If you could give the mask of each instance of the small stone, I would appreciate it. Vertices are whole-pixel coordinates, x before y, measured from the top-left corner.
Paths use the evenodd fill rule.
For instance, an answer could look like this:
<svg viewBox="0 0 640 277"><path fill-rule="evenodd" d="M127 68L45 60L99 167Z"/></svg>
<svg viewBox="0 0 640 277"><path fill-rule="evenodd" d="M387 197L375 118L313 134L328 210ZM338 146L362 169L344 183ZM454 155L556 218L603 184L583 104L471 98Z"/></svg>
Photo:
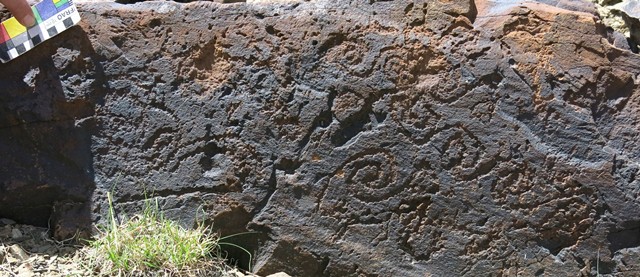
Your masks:
<svg viewBox="0 0 640 277"><path fill-rule="evenodd" d="M4 227L0 227L0 238L6 238L4 239L11 237L12 228L9 226L2 226Z"/></svg>
<svg viewBox="0 0 640 277"><path fill-rule="evenodd" d="M19 261L23 261L29 258L29 255L18 245L13 245L11 246L10 246L7 252L12 258Z"/></svg>
<svg viewBox="0 0 640 277"><path fill-rule="evenodd" d="M23 235L21 231L17 228L13 228L12 230L11 237L14 239L18 239L22 238Z"/></svg>
<svg viewBox="0 0 640 277"><path fill-rule="evenodd" d="M227 272L229 277L245 277L246 275L239 271L240 270L234 269Z"/></svg>
<svg viewBox="0 0 640 277"><path fill-rule="evenodd" d="M24 263L20 265L17 270L18 270L18 274L15 276L20 277L29 277L34 276L34 274L33 269L31 265L27 263Z"/></svg>
<svg viewBox="0 0 640 277"><path fill-rule="evenodd" d="M4 245L0 245L0 264L3 264L5 262L6 250Z"/></svg>
<svg viewBox="0 0 640 277"><path fill-rule="evenodd" d="M265 277L292 277L286 273L282 272L278 272L278 273L271 274Z"/></svg>
<svg viewBox="0 0 640 277"><path fill-rule="evenodd" d="M10 219L4 218L0 218L0 225L12 225L16 223L16 222Z"/></svg>

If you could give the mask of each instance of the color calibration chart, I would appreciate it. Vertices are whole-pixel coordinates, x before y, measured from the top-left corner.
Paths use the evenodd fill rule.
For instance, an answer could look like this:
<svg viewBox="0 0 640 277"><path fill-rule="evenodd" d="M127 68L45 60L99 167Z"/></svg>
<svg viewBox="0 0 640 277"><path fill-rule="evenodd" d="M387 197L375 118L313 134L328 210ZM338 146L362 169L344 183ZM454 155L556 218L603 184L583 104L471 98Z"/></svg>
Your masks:
<svg viewBox="0 0 640 277"><path fill-rule="evenodd" d="M32 27L27 28L22 25L13 17L0 23L0 60L4 63L9 61L28 51L37 45L46 40L77 24L80 20L80 16L72 0L45 0L31 7L37 23Z"/></svg>

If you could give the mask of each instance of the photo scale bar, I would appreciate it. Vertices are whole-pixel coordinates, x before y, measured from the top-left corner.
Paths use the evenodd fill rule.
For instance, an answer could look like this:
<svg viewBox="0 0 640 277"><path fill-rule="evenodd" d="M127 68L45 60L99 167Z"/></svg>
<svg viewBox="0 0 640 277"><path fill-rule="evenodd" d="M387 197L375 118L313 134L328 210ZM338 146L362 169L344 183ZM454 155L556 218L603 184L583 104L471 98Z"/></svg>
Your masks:
<svg viewBox="0 0 640 277"><path fill-rule="evenodd" d="M46 0L37 4L32 7L36 21L36 25L28 29L23 26L13 17L0 23L0 61L5 63L17 57L33 48L39 44L79 23L80 16L75 6L71 0Z"/></svg>

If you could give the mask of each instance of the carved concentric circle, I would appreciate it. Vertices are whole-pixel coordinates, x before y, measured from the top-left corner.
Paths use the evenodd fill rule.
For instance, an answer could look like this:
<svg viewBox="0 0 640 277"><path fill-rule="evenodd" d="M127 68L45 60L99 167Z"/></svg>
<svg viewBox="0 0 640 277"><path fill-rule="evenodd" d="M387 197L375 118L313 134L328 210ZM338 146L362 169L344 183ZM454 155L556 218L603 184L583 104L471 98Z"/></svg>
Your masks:
<svg viewBox="0 0 640 277"><path fill-rule="evenodd" d="M370 73L373 66L373 54L370 50L367 43L359 41L352 41L341 35L337 35L329 38L322 44L321 48L326 48L326 53L323 54L324 59L328 62L356 76L364 76Z"/></svg>
<svg viewBox="0 0 640 277"><path fill-rule="evenodd" d="M480 163L485 155L485 148L481 141L472 133L462 126L452 126L443 130L435 135L430 143L435 149L439 156L438 166L443 169L448 171L454 176L459 179L466 179L473 176L479 168Z"/></svg>
<svg viewBox="0 0 640 277"><path fill-rule="evenodd" d="M396 158L391 152L383 149L369 149L353 155L342 164L328 180L326 189L320 203L320 213L338 219L346 224L359 223L381 223L389 219L392 200L401 192L403 185L408 177L403 175L399 170Z"/></svg>
<svg viewBox="0 0 640 277"><path fill-rule="evenodd" d="M343 188L344 192L366 202L379 201L389 197L396 190L398 181L397 178L397 168L395 159L390 153L383 151L356 155L350 158L330 181L330 186Z"/></svg>

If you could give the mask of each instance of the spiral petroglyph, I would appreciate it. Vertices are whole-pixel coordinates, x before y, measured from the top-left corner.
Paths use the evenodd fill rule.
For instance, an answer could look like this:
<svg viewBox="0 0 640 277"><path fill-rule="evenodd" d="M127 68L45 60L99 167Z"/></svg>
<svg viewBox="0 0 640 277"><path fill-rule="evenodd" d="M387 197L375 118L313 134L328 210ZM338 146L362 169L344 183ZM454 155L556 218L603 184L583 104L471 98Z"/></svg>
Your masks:
<svg viewBox="0 0 640 277"><path fill-rule="evenodd" d="M586 276L640 276L639 208L640 110L640 55L625 48L584 1L565 0L381 1L325 0L303 1L258 1L242 3L147 1L126 5L104 1L82 5L84 21L0 69L0 151L6 159L0 159L0 216L51 227L58 236L66 236L107 218L107 191L125 214L135 214L147 195L140 184L157 196L167 216L189 227L201 216L223 235L250 231L253 235L233 237L252 254L259 276L284 271L294 276ZM246 252L229 257L248 265Z"/></svg>
<svg viewBox="0 0 640 277"><path fill-rule="evenodd" d="M363 201L377 201L382 200L390 196L397 188L393 185L397 183L397 169L395 163L395 159L389 152L376 150L372 153L360 154L354 156L344 163L342 167L336 171L334 176L329 180L329 186L340 192L344 195L352 195Z"/></svg>
<svg viewBox="0 0 640 277"><path fill-rule="evenodd" d="M321 201L320 210L321 214L329 214L344 220L348 220L349 224L360 222L372 223L376 222L380 223L389 218L389 211L393 205L391 199L395 198L403 189L404 182L407 178L406 173L399 171L396 158L391 151L383 149L368 149L352 156L339 167L328 181L326 192Z"/></svg>

